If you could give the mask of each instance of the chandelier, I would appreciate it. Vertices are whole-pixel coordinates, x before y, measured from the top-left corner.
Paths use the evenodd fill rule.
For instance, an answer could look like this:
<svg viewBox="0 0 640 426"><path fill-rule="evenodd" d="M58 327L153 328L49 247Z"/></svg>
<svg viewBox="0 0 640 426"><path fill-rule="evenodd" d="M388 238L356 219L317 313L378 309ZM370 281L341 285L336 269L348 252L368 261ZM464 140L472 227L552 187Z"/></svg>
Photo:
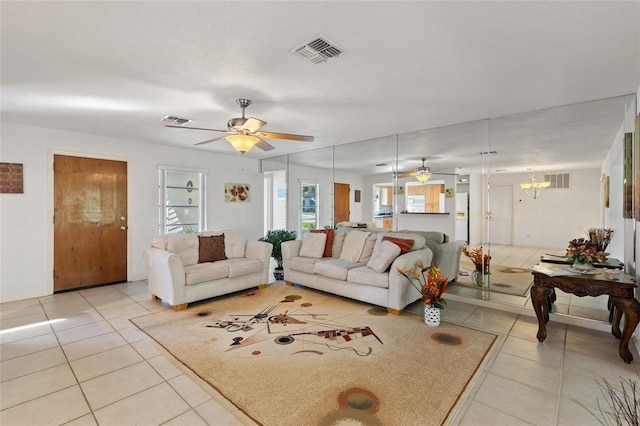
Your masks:
<svg viewBox="0 0 640 426"><path fill-rule="evenodd" d="M524 191L526 195L533 198L533 199L537 199L541 194L541 190L550 187L551 183L547 181L543 182L537 182L533 171L531 171L530 176L530 182L522 183L521 182L520 186Z"/></svg>

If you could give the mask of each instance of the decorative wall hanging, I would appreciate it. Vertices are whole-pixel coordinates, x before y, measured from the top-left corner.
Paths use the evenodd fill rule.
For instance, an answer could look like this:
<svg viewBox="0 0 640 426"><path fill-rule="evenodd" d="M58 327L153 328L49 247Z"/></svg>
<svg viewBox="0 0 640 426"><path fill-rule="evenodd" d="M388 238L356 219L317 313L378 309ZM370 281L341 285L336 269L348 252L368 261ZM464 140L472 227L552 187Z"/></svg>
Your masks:
<svg viewBox="0 0 640 426"><path fill-rule="evenodd" d="M10 163L0 162L0 193L23 193L23 164L19 163Z"/></svg>
<svg viewBox="0 0 640 426"><path fill-rule="evenodd" d="M354 201L356 202L360 202L361 200L361 191L359 190L354 190Z"/></svg>
<svg viewBox="0 0 640 426"><path fill-rule="evenodd" d="M633 183L632 185L633 177L633 133L625 133L624 138L624 160L623 171L623 218L633 218Z"/></svg>
<svg viewBox="0 0 640 426"><path fill-rule="evenodd" d="M250 185L242 183L225 183L225 202L250 202Z"/></svg>
<svg viewBox="0 0 640 426"><path fill-rule="evenodd" d="M609 208L610 206L610 176L606 176L603 181L603 192L604 198L603 200L604 208Z"/></svg>

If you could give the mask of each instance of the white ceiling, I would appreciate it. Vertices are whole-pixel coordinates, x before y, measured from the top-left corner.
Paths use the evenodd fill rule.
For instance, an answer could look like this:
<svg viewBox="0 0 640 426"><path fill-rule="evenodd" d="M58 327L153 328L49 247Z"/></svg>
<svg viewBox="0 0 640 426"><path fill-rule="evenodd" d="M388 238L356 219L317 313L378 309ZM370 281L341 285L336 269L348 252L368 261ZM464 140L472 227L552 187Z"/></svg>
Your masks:
<svg viewBox="0 0 640 426"><path fill-rule="evenodd" d="M635 93L640 85L640 1L616 2L405 2L394 1L196 2L23 2L1 1L1 119L6 121L151 143L233 154L231 146L223 140L194 148L193 144L222 135L214 132L165 128L160 120L168 114L191 119L193 126L225 129L227 119L241 115L234 99L247 97L253 101L246 114L269 122L262 130L315 136L314 143L268 140L277 149L266 153L254 147L246 156L260 158L463 123ZM500 152L495 157L495 167L569 168L599 165L622 121L624 102L610 101L517 115L491 121L491 149ZM434 168L463 168L479 162L477 137L458 133L462 127L476 136L479 123L419 133L406 153L416 167L423 155ZM345 50L341 57L314 66L289 51L320 33ZM373 141L367 150L369 164L377 151Z"/></svg>

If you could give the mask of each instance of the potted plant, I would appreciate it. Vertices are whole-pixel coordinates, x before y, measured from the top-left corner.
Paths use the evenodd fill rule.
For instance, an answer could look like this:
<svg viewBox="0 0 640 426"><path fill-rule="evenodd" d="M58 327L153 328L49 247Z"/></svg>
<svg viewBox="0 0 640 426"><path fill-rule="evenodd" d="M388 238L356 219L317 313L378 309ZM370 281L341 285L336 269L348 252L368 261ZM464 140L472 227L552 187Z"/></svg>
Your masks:
<svg viewBox="0 0 640 426"><path fill-rule="evenodd" d="M281 243L285 241L295 240L297 237L296 231L291 231L284 229L276 229L267 231L267 234L263 237L258 240L273 244L272 257L277 263L277 265L274 269L274 276L276 280L280 280L284 279L283 266L282 262L283 262L281 247Z"/></svg>
<svg viewBox="0 0 640 426"><path fill-rule="evenodd" d="M421 260L417 260L411 269L406 265L402 267L396 267L397 273L405 277L421 295L421 299L424 305L424 321L427 326L439 326L440 322L440 309L443 309L447 303L442 297L443 293L449 290L448 285L448 279L442 275L438 264L426 267L425 268Z"/></svg>

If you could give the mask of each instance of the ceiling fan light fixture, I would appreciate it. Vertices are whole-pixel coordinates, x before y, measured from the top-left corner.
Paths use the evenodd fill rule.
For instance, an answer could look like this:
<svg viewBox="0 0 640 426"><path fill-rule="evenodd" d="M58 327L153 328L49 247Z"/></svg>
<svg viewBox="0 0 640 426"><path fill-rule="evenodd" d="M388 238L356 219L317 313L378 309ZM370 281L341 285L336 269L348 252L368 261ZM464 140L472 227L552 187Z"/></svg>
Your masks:
<svg viewBox="0 0 640 426"><path fill-rule="evenodd" d="M430 179L432 174L431 173L429 168L425 167L419 167L414 174L414 175L418 181L422 182L426 182Z"/></svg>
<svg viewBox="0 0 640 426"><path fill-rule="evenodd" d="M234 149L242 154L250 150L259 142L259 138L254 136L248 135L239 134L233 135L226 136L226 140L232 145Z"/></svg>

